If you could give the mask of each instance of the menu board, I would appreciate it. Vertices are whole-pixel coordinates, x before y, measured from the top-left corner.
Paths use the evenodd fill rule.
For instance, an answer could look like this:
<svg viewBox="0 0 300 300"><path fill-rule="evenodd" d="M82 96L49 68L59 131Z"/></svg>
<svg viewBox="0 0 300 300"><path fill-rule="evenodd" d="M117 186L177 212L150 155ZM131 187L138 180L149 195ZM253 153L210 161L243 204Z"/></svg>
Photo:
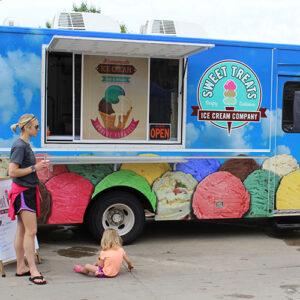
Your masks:
<svg viewBox="0 0 300 300"><path fill-rule="evenodd" d="M14 246L14 242L17 225L17 220L12 221L8 216L8 210L9 206L8 197L8 191L11 186L11 180L0 180L0 262L5 263L16 260L16 256ZM35 243L36 250L38 248L38 243L36 238Z"/></svg>

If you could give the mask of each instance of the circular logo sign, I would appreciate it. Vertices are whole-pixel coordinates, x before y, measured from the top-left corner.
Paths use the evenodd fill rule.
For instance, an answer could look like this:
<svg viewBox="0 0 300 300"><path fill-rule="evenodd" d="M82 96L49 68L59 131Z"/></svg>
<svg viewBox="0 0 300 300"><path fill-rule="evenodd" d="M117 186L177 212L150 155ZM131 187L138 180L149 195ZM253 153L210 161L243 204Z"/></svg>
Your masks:
<svg viewBox="0 0 300 300"><path fill-rule="evenodd" d="M228 130L229 134L232 129L244 126L249 122L259 122L261 117L264 117L260 108L262 96L261 85L257 76L251 68L242 62L233 60L224 60L218 62L207 69L199 81L197 95L197 99L199 107L197 113L199 121L208 121L221 128Z"/></svg>

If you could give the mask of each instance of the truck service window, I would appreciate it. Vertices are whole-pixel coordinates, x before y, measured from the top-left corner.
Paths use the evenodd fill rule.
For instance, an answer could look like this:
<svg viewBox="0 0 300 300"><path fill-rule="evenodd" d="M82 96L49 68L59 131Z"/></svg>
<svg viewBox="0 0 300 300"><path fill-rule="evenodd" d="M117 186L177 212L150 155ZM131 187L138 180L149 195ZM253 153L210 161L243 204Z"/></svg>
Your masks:
<svg viewBox="0 0 300 300"><path fill-rule="evenodd" d="M47 125L50 132L50 136L56 136L57 138L64 139L68 136L72 136L73 129L72 126L72 101L73 97L72 92L72 54L66 53L48 53L48 58L47 90L47 103L46 107L47 113Z"/></svg>
<svg viewBox="0 0 300 300"><path fill-rule="evenodd" d="M177 140L178 114L178 97L179 75L179 60L171 59L151 59L151 64L150 68L151 72L150 79L150 112L149 116L150 128L150 139L171 140Z"/></svg>
<svg viewBox="0 0 300 300"><path fill-rule="evenodd" d="M112 57L96 55L50 52L48 56L47 75L46 117L49 130L46 141L50 143L101 143L112 144L125 142L139 144L157 143L162 144L171 143L176 144L180 143L178 133L181 128L181 113L182 100L179 96L180 76L180 59L170 59L123 57Z"/></svg>
<svg viewBox="0 0 300 300"><path fill-rule="evenodd" d="M283 99L282 122L282 130L288 133L293 133L300 132L300 82L289 81L291 82L285 82L283 93Z"/></svg>

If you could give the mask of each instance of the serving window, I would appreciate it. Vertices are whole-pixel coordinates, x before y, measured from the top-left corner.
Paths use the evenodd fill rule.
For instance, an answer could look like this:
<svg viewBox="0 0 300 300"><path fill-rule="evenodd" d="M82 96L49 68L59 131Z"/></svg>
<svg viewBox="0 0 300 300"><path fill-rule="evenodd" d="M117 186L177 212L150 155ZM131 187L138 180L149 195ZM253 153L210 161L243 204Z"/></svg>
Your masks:
<svg viewBox="0 0 300 300"><path fill-rule="evenodd" d="M181 116L183 97L180 92L182 81L182 70L183 64L181 59L126 57L117 56L87 55L62 52L48 52L47 57L47 79L46 110L47 129L46 143L103 143L114 144L122 142L138 144L152 143L173 144L181 144Z"/></svg>
<svg viewBox="0 0 300 300"><path fill-rule="evenodd" d="M51 41L46 47L46 73L45 104L45 140L46 144L130 144L182 145L183 109L183 90L186 62L185 58L194 53L206 50L215 45L190 42L183 42L183 38L176 41L167 41L163 38L159 41L100 38L95 37L53 36Z"/></svg>

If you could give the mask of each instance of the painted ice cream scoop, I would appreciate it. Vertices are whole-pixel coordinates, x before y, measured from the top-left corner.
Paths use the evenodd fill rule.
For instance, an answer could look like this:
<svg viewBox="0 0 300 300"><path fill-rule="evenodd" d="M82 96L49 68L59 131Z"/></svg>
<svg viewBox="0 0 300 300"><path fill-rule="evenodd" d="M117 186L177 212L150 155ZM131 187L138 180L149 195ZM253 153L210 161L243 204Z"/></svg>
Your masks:
<svg viewBox="0 0 300 300"><path fill-rule="evenodd" d="M155 163L151 164L147 163L126 163L122 164L120 169L123 170L129 170L133 171L147 180L150 185L152 185L154 181L168 171L172 170L171 169L170 165L167 163Z"/></svg>
<svg viewBox="0 0 300 300"><path fill-rule="evenodd" d="M237 103L236 98L236 89L237 87L234 81L230 80L228 80L224 85L224 97L225 97L223 101L225 105L234 105Z"/></svg>
<svg viewBox="0 0 300 300"><path fill-rule="evenodd" d="M112 85L107 88L105 92L105 96L103 97L99 103L98 108L101 119L105 128L109 129L114 131L123 129L125 127L131 111L132 111L132 103L130 99L125 96L125 92L123 88L117 85Z"/></svg>
<svg viewBox="0 0 300 300"><path fill-rule="evenodd" d="M279 210L299 210L300 208L300 170L297 170L283 177L278 188L276 195L276 208Z"/></svg>
<svg viewBox="0 0 300 300"><path fill-rule="evenodd" d="M251 202L250 209L244 217L261 217L271 215L274 208L274 202L275 194L279 184L280 177L274 173L266 170L256 170L248 176L244 182L245 187L249 192L251 196Z"/></svg>
<svg viewBox="0 0 300 300"><path fill-rule="evenodd" d="M8 176L8 172L9 160L6 158L0 158L0 178L7 178Z"/></svg>
<svg viewBox="0 0 300 300"><path fill-rule="evenodd" d="M195 216L199 219L212 219L235 218L240 218L248 211L250 203L250 196L240 179L228 172L220 171L211 174L199 183L193 196L192 205Z"/></svg>
<svg viewBox="0 0 300 300"><path fill-rule="evenodd" d="M292 156L290 155L284 154L280 154L282 155L277 155L267 159L263 162L262 168L269 171L273 172L278 175L280 176L284 176L298 169L299 167L297 160Z"/></svg>
<svg viewBox="0 0 300 300"><path fill-rule="evenodd" d="M95 186L104 178L108 175L114 172L114 165L112 164L101 164L103 165L95 164L73 164L67 166L70 172L73 172L78 174L82 176L87 179Z"/></svg>
<svg viewBox="0 0 300 300"><path fill-rule="evenodd" d="M260 168L259 164L253 159L247 158L233 158L228 160L220 167L219 171L225 171L229 172L237 177L242 181L244 181L247 177L249 175L256 170Z"/></svg>
<svg viewBox="0 0 300 300"><path fill-rule="evenodd" d="M103 97L99 103L98 107L98 111L106 114L110 115L114 113L114 110L112 108L112 104L106 101Z"/></svg>
<svg viewBox="0 0 300 300"><path fill-rule="evenodd" d="M45 184L48 191L50 192L52 200L52 211L48 219L48 224L63 224L68 223L72 224L77 223L82 223L84 219L84 215L88 204L94 191L94 187L90 181L79 175L77 173L67 172L68 173L63 173L53 177Z"/></svg>
<svg viewBox="0 0 300 300"><path fill-rule="evenodd" d="M177 171L181 171L185 173L190 174L199 182L201 181L207 176L212 173L217 171L218 170L220 166L220 162L218 160L214 159L188 159L187 162L181 163L176 164L176 169Z"/></svg>
<svg viewBox="0 0 300 300"><path fill-rule="evenodd" d="M157 209L155 219L158 220L179 220L186 219L190 217L191 209L191 203L192 195L197 184L196 180L192 175L181 172L167 172L160 178L155 181L153 185L153 190L157 197Z"/></svg>

